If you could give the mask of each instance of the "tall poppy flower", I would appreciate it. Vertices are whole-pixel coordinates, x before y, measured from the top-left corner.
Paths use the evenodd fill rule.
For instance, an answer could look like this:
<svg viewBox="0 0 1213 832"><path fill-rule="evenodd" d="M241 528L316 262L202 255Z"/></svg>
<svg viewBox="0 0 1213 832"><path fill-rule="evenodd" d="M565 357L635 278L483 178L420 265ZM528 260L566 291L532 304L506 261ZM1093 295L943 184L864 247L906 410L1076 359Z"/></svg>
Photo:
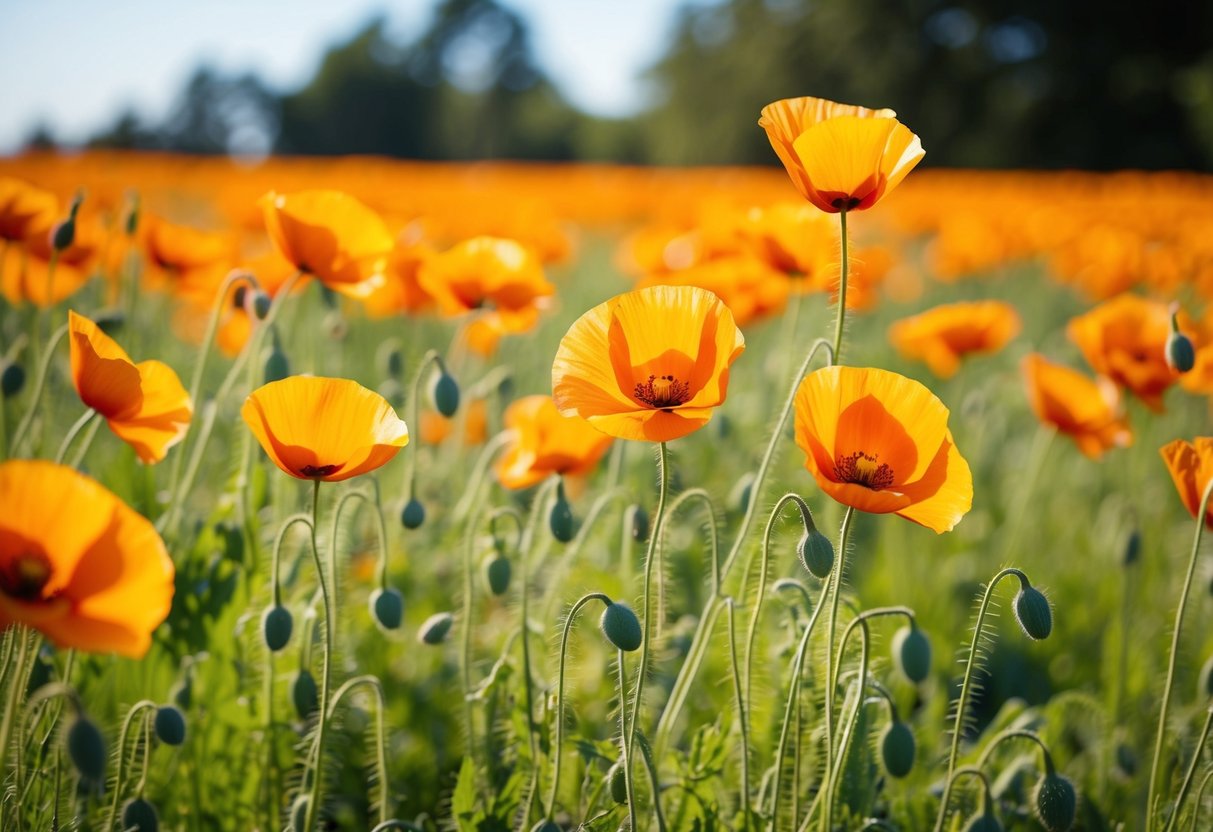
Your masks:
<svg viewBox="0 0 1213 832"><path fill-rule="evenodd" d="M684 436L706 425L714 409L726 399L730 365L744 351L744 338L728 308L712 292L693 286L655 286L622 294L584 313L570 328L561 341L553 365L553 399L562 414L580 416L601 431L618 438L664 442Z"/></svg>
<svg viewBox="0 0 1213 832"><path fill-rule="evenodd" d="M106 419L112 431L133 448L142 462L153 463L162 460L170 448L184 437L192 417L192 404L176 373L162 361L150 360L134 364L122 347L87 318L69 310L70 353L73 382L82 401Z"/></svg>
<svg viewBox="0 0 1213 832"><path fill-rule="evenodd" d="M1017 335L1021 327L1021 320L1014 307L1002 301L977 301L940 305L917 315L894 322L887 331L890 342L904 357L923 360L937 377L948 378L956 373L964 356L973 353L988 353L1000 350Z"/></svg>
<svg viewBox="0 0 1213 832"><path fill-rule="evenodd" d="M1067 335L1079 348L1092 369L1134 394L1154 412L1163 411L1163 394L1178 378L1179 374L1166 363L1166 343L1170 333L1170 310L1166 303L1126 293L1100 304L1086 313L1071 320L1067 327Z"/></svg>
<svg viewBox="0 0 1213 832"><path fill-rule="evenodd" d="M36 234L48 231L58 217L59 206L57 197L52 193L11 177L0 177L0 239L12 242L20 242Z"/></svg>
<svg viewBox="0 0 1213 832"><path fill-rule="evenodd" d="M235 258L236 252L235 240L228 235L203 231L172 223L157 217L148 217L144 225L144 246L148 258L159 272L179 276L195 270L229 265Z"/></svg>
<svg viewBox="0 0 1213 832"><path fill-rule="evenodd" d="M243 405L241 415L271 460L286 473L299 479L333 482L348 479L371 471L389 462L409 440L408 428L383 397L351 380L319 377L292 377L265 385L252 392Z"/></svg>
<svg viewBox="0 0 1213 832"><path fill-rule="evenodd" d="M1204 493L1213 477L1213 437L1196 437L1192 443L1182 440L1176 440L1165 445L1160 452L1185 507L1195 519ZM1207 527L1213 530L1213 502L1212 500L1204 519Z"/></svg>
<svg viewBox="0 0 1213 832"><path fill-rule="evenodd" d="M968 465L957 449L948 426L949 409L920 382L886 370L835 365L815 371L804 379L795 396L795 440L806 456L806 466L824 492L842 504L870 513L893 513L940 533L951 530L972 507L972 476Z"/></svg>
<svg viewBox="0 0 1213 832"><path fill-rule="evenodd" d="M534 307L539 300L554 294L554 287L546 280L541 263L532 251L515 240L483 236L467 240L429 259L420 266L416 277L421 289L436 300L440 311L446 316L457 316L487 307L505 312L519 312Z"/></svg>
<svg viewBox="0 0 1213 832"><path fill-rule="evenodd" d="M102 246L102 232L95 221L82 218L77 221L75 235L72 245L58 252L53 251L50 238L50 226L33 228L25 239L21 252L9 252L0 264L0 290L8 301L15 305L28 302L42 308L48 308L68 298L86 284L92 274L98 253Z"/></svg>
<svg viewBox="0 0 1213 832"><path fill-rule="evenodd" d="M1023 358L1022 367L1030 404L1038 419L1071 437L1086 456L1096 459L1112 447L1123 447L1132 443L1132 432L1127 422L1119 412L1116 391L1108 381L1101 386L1075 370L1048 361L1043 356L1034 353Z"/></svg>
<svg viewBox="0 0 1213 832"><path fill-rule="evenodd" d="M512 432L512 438L495 466L497 476L502 485L511 489L524 489L537 484L553 474L570 475L583 475L591 472L614 440L580 417L562 415L549 395L532 395L515 401L507 409L504 416L505 427Z"/></svg>
<svg viewBox="0 0 1213 832"><path fill-rule="evenodd" d="M276 250L299 270L318 279L331 289L353 297L362 297L374 290L382 281L394 240L382 218L357 199L341 191L316 190L285 194L270 192L261 198L260 203L267 232Z"/></svg>
<svg viewBox="0 0 1213 832"><path fill-rule="evenodd" d="M152 524L97 482L67 467L44 461L14 460L0 464L0 578L0 631L20 622L40 631L57 646L97 653L114 652L137 659L147 652L153 631L168 616L174 589L174 569L165 546Z"/></svg>
<svg viewBox="0 0 1213 832"><path fill-rule="evenodd" d="M897 120L891 109L876 110L810 97L777 100L763 108L759 122L797 189L804 198L821 210L830 213L868 209L896 187L925 155L919 138Z"/></svg>

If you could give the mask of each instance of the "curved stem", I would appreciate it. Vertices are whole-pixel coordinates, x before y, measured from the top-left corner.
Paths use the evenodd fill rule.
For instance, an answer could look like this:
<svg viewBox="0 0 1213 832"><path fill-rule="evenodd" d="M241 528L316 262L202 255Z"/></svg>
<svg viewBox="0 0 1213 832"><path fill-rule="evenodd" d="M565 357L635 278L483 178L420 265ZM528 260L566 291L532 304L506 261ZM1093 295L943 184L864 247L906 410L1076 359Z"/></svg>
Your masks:
<svg viewBox="0 0 1213 832"><path fill-rule="evenodd" d="M421 386L428 368L433 364L443 367L443 362L437 350L430 349L423 356L417 370L412 386L409 404L409 424L419 427L419 418ZM407 502L415 497L416 483L416 472L417 454L409 454L406 461L404 498Z"/></svg>
<svg viewBox="0 0 1213 832"><path fill-rule="evenodd" d="M492 462L495 455L509 442L513 434L511 430L503 430L492 437L485 445L473 466L472 473L460 498L452 512L452 521L458 523L468 516L469 512L474 504L488 469Z"/></svg>
<svg viewBox="0 0 1213 832"><path fill-rule="evenodd" d="M641 756L649 775L651 790L654 797L654 806L658 832L666 832L667 825L659 797L660 793L660 786L656 766L654 762L651 748L641 732L638 736L638 744L641 751Z"/></svg>
<svg viewBox="0 0 1213 832"><path fill-rule="evenodd" d="M1206 772L1197 791L1194 808L1190 832L1196 832L1200 829L1199 822L1199 818L1206 788L1213 777L1213 766L1205 771Z"/></svg>
<svg viewBox="0 0 1213 832"><path fill-rule="evenodd" d="M1005 742L1016 739L1026 739L1036 744L1041 751L1046 770L1052 770L1052 762L1049 750L1040 737L1035 732L1023 729L1010 729L1002 732L989 742L979 757L976 767L984 770L997 747Z"/></svg>
<svg viewBox="0 0 1213 832"><path fill-rule="evenodd" d="M92 420L98 414L94 409L88 408L72 426L67 433L60 445L55 458L56 464L62 464L72 443L80 433Z"/></svg>
<svg viewBox="0 0 1213 832"><path fill-rule="evenodd" d="M328 551L329 589L333 608L339 607L339 574L337 558L337 545L340 519L344 508L349 501L360 500L369 507L377 510L377 503L361 491L349 491L341 496L333 513ZM382 586L386 586L386 529L381 512L376 511L379 521L378 527L380 555L379 562L379 574ZM334 640L339 639L335 623L332 626Z"/></svg>
<svg viewBox="0 0 1213 832"><path fill-rule="evenodd" d="M354 677L346 681L334 692L328 713L330 719L334 716L337 706L346 694L360 686L369 687L376 701L376 758L377 774L383 794L379 808L379 825L387 823L387 798L388 790L386 748L385 709L385 697L382 685L378 678L369 674Z"/></svg>
<svg viewBox="0 0 1213 832"><path fill-rule="evenodd" d="M1180 816L1186 798L1195 777L1213 721L1213 705L1207 709L1205 720L1188 769L1174 804L1171 815L1165 828L1165 832L1172 832Z"/></svg>
<svg viewBox="0 0 1213 832"><path fill-rule="evenodd" d="M307 525L311 529L312 519L308 514L298 513L287 518L283 523L276 538L272 553L271 572L271 583L274 606L281 606L281 585L279 577L281 556L281 550L288 532L294 525L299 524Z"/></svg>
<svg viewBox="0 0 1213 832"><path fill-rule="evenodd" d="M715 504L708 492L704 488L694 487L681 492L675 499L671 501L667 513L671 519L683 505L694 500L700 502L706 511L709 531L709 545L711 569L711 596L718 596L721 591L721 567L719 553L719 537L717 529L717 514ZM664 531L668 535L668 522ZM664 539L661 547L664 551Z"/></svg>
<svg viewBox="0 0 1213 832"><path fill-rule="evenodd" d="M333 657L333 635L335 610L318 547L317 537L319 493L321 481L317 478L313 483L311 534L312 552L324 608L324 653L322 661L322 678L319 705L319 719L313 755L312 780L310 795L305 818L304 831L310 832L319 816L319 803L322 792L323 768L323 747L328 719L328 706L330 693Z"/></svg>
<svg viewBox="0 0 1213 832"><path fill-rule="evenodd" d="M833 738L834 724L833 702L837 684L838 668L833 658L837 615L840 588L845 576L845 569L848 540L855 509L849 505L841 522L837 551L829 589L829 613L827 621L825 704L824 732L826 753L824 759L823 781L828 785L832 782L833 770ZM826 801L828 806L829 802L828 795Z"/></svg>
<svg viewBox="0 0 1213 832"><path fill-rule="evenodd" d="M634 832L637 828L636 793L631 768L630 734L627 723L626 709L627 681L625 667L625 655L623 650L617 650L620 733L620 741L627 799L628 803L629 824L628 829Z"/></svg>
<svg viewBox="0 0 1213 832"><path fill-rule="evenodd" d="M125 778L126 749L129 732L135 718L141 711L149 709L154 710L158 707L154 701L144 699L138 702L128 711L120 731L118 749L118 769L111 804L108 824L105 829L113 829L118 819L118 805L122 795Z"/></svg>
<svg viewBox="0 0 1213 832"><path fill-rule="evenodd" d="M743 830L749 830L751 825L750 821L751 809L750 803L749 748L748 721L739 668L735 634L734 601L730 598L725 601L727 617L732 673L736 706L738 711L740 731L742 736L742 751L741 764L742 772L740 796L743 814Z"/></svg>
<svg viewBox="0 0 1213 832"><path fill-rule="evenodd" d="M68 332L69 328L68 324L63 324L54 331L47 342L47 348L38 365L38 375L34 385L28 408L25 414L17 427L10 445L11 452L14 456L21 452L22 442L31 426L41 400L49 372L49 365L53 359L56 348Z"/></svg>
<svg viewBox="0 0 1213 832"><path fill-rule="evenodd" d="M102 419L95 419L90 421L84 433L83 437L79 442L76 450L68 464L70 467L78 469L82 463L102 422Z"/></svg>
<svg viewBox="0 0 1213 832"><path fill-rule="evenodd" d="M847 291L849 272L849 244L847 226L848 211L843 210L839 212L841 245L840 276L837 305L837 314L834 338L832 347L834 360L839 360L841 356L841 349L845 324Z"/></svg>

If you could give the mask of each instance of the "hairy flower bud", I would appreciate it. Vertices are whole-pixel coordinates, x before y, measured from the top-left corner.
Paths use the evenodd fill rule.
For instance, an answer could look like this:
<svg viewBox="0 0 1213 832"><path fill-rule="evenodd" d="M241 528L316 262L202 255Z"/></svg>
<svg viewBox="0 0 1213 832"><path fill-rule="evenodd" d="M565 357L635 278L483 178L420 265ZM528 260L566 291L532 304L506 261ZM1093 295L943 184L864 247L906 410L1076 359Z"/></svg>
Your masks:
<svg viewBox="0 0 1213 832"><path fill-rule="evenodd" d="M802 564L813 576L821 580L826 579L832 571L835 554L833 546L829 539L815 528L803 534L797 546L797 552Z"/></svg>
<svg viewBox="0 0 1213 832"><path fill-rule="evenodd" d="M1032 586L1023 586L1014 600L1014 608L1016 619L1027 636L1035 640L1042 640L1048 638L1052 630L1053 620L1050 604L1044 594Z"/></svg>
<svg viewBox="0 0 1213 832"><path fill-rule="evenodd" d="M905 678L915 684L920 684L926 680L930 674L932 654L930 642L925 633L914 624L909 624L896 631L891 646L895 665Z"/></svg>
<svg viewBox="0 0 1213 832"><path fill-rule="evenodd" d="M292 681L291 695L297 716L302 720L307 719L319 706L318 690L316 682L310 671L306 669L301 669Z"/></svg>
<svg viewBox="0 0 1213 832"><path fill-rule="evenodd" d="M456 380L444 370L436 375L430 390L431 399L435 409L444 417L451 418L457 411L460 401L460 390Z"/></svg>
<svg viewBox="0 0 1213 832"><path fill-rule="evenodd" d="M908 775L913 766L916 752L916 743L912 731L904 722L895 719L887 725L880 739L880 747L881 759L885 769L890 776L900 779Z"/></svg>
<svg viewBox="0 0 1213 832"><path fill-rule="evenodd" d="M421 643L433 646L441 644L447 637L453 625L453 615L449 612L441 612L430 616L421 626L418 633L418 639Z"/></svg>
<svg viewBox="0 0 1213 832"><path fill-rule="evenodd" d="M424 523L426 515L424 505L414 497L409 500L405 505L401 513L401 522L405 529L417 529Z"/></svg>
<svg viewBox="0 0 1213 832"><path fill-rule="evenodd" d="M72 723L66 733L66 743L70 759L82 778L97 786L104 782L107 759L107 751L105 739L98 726L81 713Z"/></svg>
<svg viewBox="0 0 1213 832"><path fill-rule="evenodd" d="M637 650L641 646L643 637L642 627L635 613L625 604L616 602L607 605L600 620L600 626L605 636L614 646L623 651L630 652Z"/></svg>
<svg viewBox="0 0 1213 832"><path fill-rule="evenodd" d="M271 652L277 652L281 650L289 643L293 630L293 619L289 610L280 605L270 605L264 612L262 618L262 631L264 642Z"/></svg>
<svg viewBox="0 0 1213 832"><path fill-rule="evenodd" d="M393 587L375 589L369 596L369 606L371 614L379 626L385 630L396 630L401 626L404 609L404 601L400 592Z"/></svg>
<svg viewBox="0 0 1213 832"><path fill-rule="evenodd" d="M183 712L173 705L164 705L157 709L154 721L154 730L158 739L166 745L179 746L186 740L186 721Z"/></svg>
<svg viewBox="0 0 1213 832"><path fill-rule="evenodd" d="M490 592L495 596L503 596L508 590L512 574L512 567L509 559L497 553L493 553L484 561L483 572L485 583Z"/></svg>
<svg viewBox="0 0 1213 832"><path fill-rule="evenodd" d="M612 766L607 775L610 793L613 800L620 805L626 805L628 801L626 778L626 774L622 762L617 762Z"/></svg>
<svg viewBox="0 0 1213 832"><path fill-rule="evenodd" d="M157 813L152 803L140 797L129 800L123 808L121 818L121 826L124 832L158 832L159 825Z"/></svg>
<svg viewBox="0 0 1213 832"><path fill-rule="evenodd" d="M1077 794L1072 784L1067 778L1052 771L1047 771L1037 784L1033 800L1038 819L1048 832L1066 832L1074 825L1077 809Z"/></svg>

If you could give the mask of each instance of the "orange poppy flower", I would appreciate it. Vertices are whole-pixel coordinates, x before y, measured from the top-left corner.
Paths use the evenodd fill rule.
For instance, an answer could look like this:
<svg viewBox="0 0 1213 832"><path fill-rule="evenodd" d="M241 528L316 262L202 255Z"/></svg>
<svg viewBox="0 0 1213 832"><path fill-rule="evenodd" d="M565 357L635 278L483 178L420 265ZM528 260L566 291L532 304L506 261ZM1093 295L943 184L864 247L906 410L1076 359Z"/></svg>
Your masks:
<svg viewBox="0 0 1213 832"><path fill-rule="evenodd" d="M886 370L835 365L812 372L802 381L795 398L795 438L806 457L805 465L824 492L842 504L870 513L893 513L940 533L951 530L972 507L972 478L968 464L956 448L948 426L949 411L938 398L918 382Z"/></svg>
<svg viewBox="0 0 1213 832"><path fill-rule="evenodd" d="M170 448L184 437L192 417L192 404L176 373L161 361L149 360L135 364L121 347L87 318L69 310L70 353L73 382L82 401L106 419L112 431L133 448L142 462L154 463L163 459Z"/></svg>
<svg viewBox="0 0 1213 832"><path fill-rule="evenodd" d="M1132 440L1132 433L1127 421L1118 413L1116 389L1106 381L1102 387L1074 370L1048 361L1041 355L1034 353L1023 358L1022 367L1031 407L1040 421L1070 436L1087 457L1097 458L1110 448L1128 446Z"/></svg>
<svg viewBox="0 0 1213 832"><path fill-rule="evenodd" d="M963 302L941 305L911 317L894 322L888 330L889 340L903 357L923 360L937 377L948 378L956 373L964 356L973 353L987 353L999 351L1020 332L1021 321L1016 309L1007 302L991 301Z"/></svg>
<svg viewBox="0 0 1213 832"><path fill-rule="evenodd" d="M741 232L744 241L773 268L793 279L791 288L796 292L825 291L837 280L838 234L828 218L804 203L782 202L766 208L754 208L748 213Z"/></svg>
<svg viewBox="0 0 1213 832"><path fill-rule="evenodd" d="M1092 368L1118 385L1131 391L1156 413L1163 410L1162 395L1180 375L1166 363L1166 343L1170 333L1170 310L1166 303L1126 293L1100 304L1088 312L1071 320L1067 327L1067 335L1077 345Z"/></svg>
<svg viewBox="0 0 1213 832"><path fill-rule="evenodd" d="M42 308L48 308L68 298L87 283L92 274L97 254L101 248L102 233L96 222L82 218L77 221L74 243L55 257L55 268L51 270L52 251L49 226L35 228L25 240L22 249L10 251L0 264L0 290L11 304L32 303Z"/></svg>
<svg viewBox="0 0 1213 832"><path fill-rule="evenodd" d="M488 310L479 312L467 322L463 329L462 336L471 350L481 357L490 358L495 354L502 338L507 335L521 334L532 330L539 321L539 307L529 306L518 310Z"/></svg>
<svg viewBox="0 0 1213 832"><path fill-rule="evenodd" d="M394 241L381 217L354 197L339 191L314 190L288 194L268 193L260 199L266 229L276 250L299 270L315 277L330 288L355 298L365 296L382 282Z"/></svg>
<svg viewBox="0 0 1213 832"><path fill-rule="evenodd" d="M419 313L433 305L433 299L421 286L418 276L423 264L434 255L434 250L426 243L405 244L398 243L390 257L383 284L362 299L363 306L369 316L384 317L401 313Z"/></svg>
<svg viewBox="0 0 1213 832"><path fill-rule="evenodd" d="M534 486L553 474L570 475L586 475L592 470L610 446L613 440L580 417L562 415L550 396L534 394L515 401L507 409L504 416L505 427L512 432L512 439L495 465L496 476L504 487L516 490Z"/></svg>
<svg viewBox="0 0 1213 832"><path fill-rule="evenodd" d="M57 197L51 192L38 188L20 180L8 177L0 177L0 239L18 243L38 233L46 233L58 218L59 206Z"/></svg>
<svg viewBox="0 0 1213 832"><path fill-rule="evenodd" d="M1166 444L1160 451L1182 501L1191 515L1196 518L1204 492L1213 477L1213 437L1198 437L1191 443L1181 439ZM1212 500L1204 518L1207 527L1213 530L1213 502Z"/></svg>
<svg viewBox="0 0 1213 832"><path fill-rule="evenodd" d="M0 632L19 622L39 630L57 646L98 653L115 652L138 659L147 652L154 629L168 616L174 589L174 569L164 544L152 524L95 481L67 467L44 461L14 460L0 464L0 581Z"/></svg>
<svg viewBox="0 0 1213 832"><path fill-rule="evenodd" d="M269 457L286 473L299 479L333 482L348 479L371 471L390 461L409 440L408 428L383 397L351 380L315 377L292 377L265 385L252 392L244 403L241 414Z"/></svg>
<svg viewBox="0 0 1213 832"><path fill-rule="evenodd" d="M489 306L501 311L516 312L535 306L540 299L554 294L554 287L548 282L538 259L530 250L514 240L490 237L477 237L465 241L423 263L417 275L421 289L433 297L443 315L456 316Z"/></svg>
<svg viewBox="0 0 1213 832"><path fill-rule="evenodd" d="M763 108L759 122L797 189L805 199L821 210L830 213L868 209L896 187L925 155L919 138L897 120L893 111L888 109L873 110L811 97L779 100Z"/></svg>
<svg viewBox="0 0 1213 832"><path fill-rule="evenodd" d="M462 416L464 423L464 437L463 441L465 445L482 445L488 437L488 408L484 398L477 398L468 402ZM425 410L420 413L420 425L419 430L421 441L428 445L439 445L452 434L457 419L446 417L434 410Z"/></svg>
<svg viewBox="0 0 1213 832"><path fill-rule="evenodd" d="M713 293L697 287L656 286L625 293L591 309L575 321L561 341L553 364L553 396L557 409L566 416L579 415L601 431L618 438L667 442L706 426L714 409L726 399L730 365L744 351L744 338L728 308Z"/></svg>
<svg viewBox="0 0 1213 832"><path fill-rule="evenodd" d="M144 224L144 245L147 256L153 265L160 271L178 275L197 269L230 264L235 258L236 248L234 240L226 234L206 232L175 224L156 217L149 217Z"/></svg>
<svg viewBox="0 0 1213 832"><path fill-rule="evenodd" d="M781 311L785 306L791 289L790 282L763 260L751 255L734 255L711 260L677 271L654 276L640 282L637 286L670 285L696 286L714 293L732 312L736 325L743 327Z"/></svg>

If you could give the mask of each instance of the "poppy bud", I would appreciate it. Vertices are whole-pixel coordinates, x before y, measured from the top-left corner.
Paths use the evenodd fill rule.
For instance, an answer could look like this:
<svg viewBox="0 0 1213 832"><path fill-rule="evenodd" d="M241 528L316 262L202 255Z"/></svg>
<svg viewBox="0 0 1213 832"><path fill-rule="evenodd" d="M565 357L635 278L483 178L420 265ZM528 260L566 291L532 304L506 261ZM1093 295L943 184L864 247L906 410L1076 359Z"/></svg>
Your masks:
<svg viewBox="0 0 1213 832"><path fill-rule="evenodd" d="M101 330L107 334L112 336L121 331L125 323L125 313L119 309L112 309L101 312L95 316L94 322Z"/></svg>
<svg viewBox="0 0 1213 832"><path fill-rule="evenodd" d="M138 193L132 193L127 208L123 223L125 233L127 237L133 237L137 232L140 220L140 215L141 201Z"/></svg>
<svg viewBox="0 0 1213 832"><path fill-rule="evenodd" d="M453 625L453 615L449 612L441 612L431 616L423 623L418 632L418 640L422 643L433 646L441 644L445 640Z"/></svg>
<svg viewBox="0 0 1213 832"><path fill-rule="evenodd" d="M266 608L262 618L262 631L264 642L271 652L277 652L283 649L288 643L291 637L293 629L293 619L289 610L282 606L276 604Z"/></svg>
<svg viewBox="0 0 1213 832"><path fill-rule="evenodd" d="M1140 556L1141 544L1141 537L1139 532L1136 528L1131 530L1126 539L1122 556L1122 566L1129 566L1136 563Z"/></svg>
<svg viewBox="0 0 1213 832"><path fill-rule="evenodd" d="M739 513L743 513L748 510L755 476L753 472L747 472L736 482L729 494L728 501L730 508Z"/></svg>
<svg viewBox="0 0 1213 832"><path fill-rule="evenodd" d="M560 826L550 819L546 819L538 822L532 827L531 832L561 832Z"/></svg>
<svg viewBox="0 0 1213 832"><path fill-rule="evenodd" d="M401 349L395 344L399 343L395 339L391 339L382 343L379 353L381 374L389 378L397 378L402 374L404 367L403 355Z"/></svg>
<svg viewBox="0 0 1213 832"><path fill-rule="evenodd" d="M157 738L166 745L179 746L184 742L186 735L186 722L183 712L173 705L165 705L158 708L154 720L154 728Z"/></svg>
<svg viewBox="0 0 1213 832"><path fill-rule="evenodd" d="M975 815L968 821L964 828L963 832L1003 832L1004 827L988 807L981 814Z"/></svg>
<svg viewBox="0 0 1213 832"><path fill-rule="evenodd" d="M563 487L559 486L557 492L557 497L549 513L549 528L554 538L561 543L568 543L574 536L574 520L571 507L564 495Z"/></svg>
<svg viewBox="0 0 1213 832"><path fill-rule="evenodd" d="M291 824L290 828L292 832L306 832L306 823L308 810L310 803L310 797L306 794L299 794L292 803L290 811Z"/></svg>
<svg viewBox="0 0 1213 832"><path fill-rule="evenodd" d="M67 731L66 740L69 756L81 777L93 784L100 784L104 782L107 754L105 739L97 726L81 713L73 722Z"/></svg>
<svg viewBox="0 0 1213 832"><path fill-rule="evenodd" d="M915 684L920 684L926 680L930 674L932 653L930 642L924 632L914 624L909 624L898 630L892 641L892 652L895 665L905 678Z"/></svg>
<svg viewBox="0 0 1213 832"><path fill-rule="evenodd" d="M188 710L192 701L192 678L188 675L184 679L177 683L170 692L170 696L175 704L183 710Z"/></svg>
<svg viewBox="0 0 1213 832"><path fill-rule="evenodd" d="M829 539L815 528L803 535L798 543L797 550L800 559L805 568L814 576L822 580L826 579L832 571L834 560L834 551L833 546Z"/></svg>
<svg viewBox="0 0 1213 832"><path fill-rule="evenodd" d="M272 301L269 295L263 291L257 290L253 292L251 300L248 307L254 316L259 320L264 320L268 315L272 305Z"/></svg>
<svg viewBox="0 0 1213 832"><path fill-rule="evenodd" d="M301 719L307 719L319 706L318 691L316 682L310 671L306 669L300 669L292 683L291 695L297 716Z"/></svg>
<svg viewBox="0 0 1213 832"><path fill-rule="evenodd" d="M394 588L388 587L374 590L371 594L369 600L370 611L379 626L386 630L395 630L401 626L404 608L404 602L401 593Z"/></svg>
<svg viewBox="0 0 1213 832"><path fill-rule="evenodd" d="M377 391L380 395L396 408L401 408L404 403L404 389L400 383L394 378L385 379L378 387Z"/></svg>
<svg viewBox="0 0 1213 832"><path fill-rule="evenodd" d="M122 810L121 821L122 829L126 832L157 832L159 827L157 813L153 805L148 801L142 798L134 798L127 802Z"/></svg>
<svg viewBox="0 0 1213 832"><path fill-rule="evenodd" d="M1200 671L1197 695L1199 699L1206 699L1213 698L1213 656L1210 656L1203 665Z"/></svg>
<svg viewBox="0 0 1213 832"><path fill-rule="evenodd" d="M732 425L731 421L726 414L721 414L716 418L717 434L719 439L723 440L728 438L732 432Z"/></svg>
<svg viewBox="0 0 1213 832"><path fill-rule="evenodd" d="M886 727L880 739L881 758L885 769L890 776L900 779L906 776L912 768L915 759L916 745L913 733L904 722L894 719Z"/></svg>
<svg viewBox="0 0 1213 832"><path fill-rule="evenodd" d="M1125 742L1121 741L1116 743L1115 752L1115 763L1117 771L1123 779L1130 779L1137 773L1137 758L1132 746Z"/></svg>
<svg viewBox="0 0 1213 832"><path fill-rule="evenodd" d="M458 384L450 374L443 370L438 373L433 382L430 391L432 402L436 410L444 417L451 418L457 410L460 402L460 392Z"/></svg>
<svg viewBox="0 0 1213 832"><path fill-rule="evenodd" d="M608 640L619 649L628 652L636 651L642 644L643 631L639 621L634 612L625 604L615 602L608 605L603 612L600 622L601 629Z"/></svg>
<svg viewBox="0 0 1213 832"><path fill-rule="evenodd" d="M626 805L628 801L626 778L626 774L622 762L617 762L607 773L610 794L615 802L620 805Z"/></svg>
<svg viewBox="0 0 1213 832"><path fill-rule="evenodd" d="M411 498L404 507L401 513L401 522L404 528L412 530L419 528L424 523L426 514L423 504L415 498Z"/></svg>
<svg viewBox="0 0 1213 832"><path fill-rule="evenodd" d="M1048 638L1052 629L1052 612L1047 598L1036 587L1027 586L1022 588L1014 600L1015 615L1026 636L1035 640L1042 640Z"/></svg>
<svg viewBox="0 0 1213 832"><path fill-rule="evenodd" d="M289 361L284 352L275 345L270 350L265 360L263 371L263 379L266 384L285 379L290 376L290 368Z"/></svg>
<svg viewBox="0 0 1213 832"><path fill-rule="evenodd" d="M1178 329L1177 315L1171 314L1171 332L1166 342L1165 351L1166 362L1171 369L1179 373L1186 373L1193 369L1195 362L1195 351L1192 341Z"/></svg>
<svg viewBox="0 0 1213 832"><path fill-rule="evenodd" d="M633 504L627 510L627 515L629 518L632 538L638 542L647 542L650 531L650 522L648 514L643 507Z"/></svg>
<svg viewBox="0 0 1213 832"><path fill-rule="evenodd" d="M5 399L14 397L23 389L26 378L25 370L21 365L14 362L0 361L3 368L0 372L0 393Z"/></svg>
<svg viewBox="0 0 1213 832"><path fill-rule="evenodd" d="M512 567L508 558L496 553L491 555L484 561L483 572L485 582L490 592L495 596L504 595L508 590L512 574Z"/></svg>
<svg viewBox="0 0 1213 832"><path fill-rule="evenodd" d="M241 283L235 286L232 295L232 308L240 310L247 310L246 302L248 298L249 288L247 284Z"/></svg>
<svg viewBox="0 0 1213 832"><path fill-rule="evenodd" d="M1038 819L1048 832L1067 832L1074 824L1077 807L1077 797L1074 787L1068 779L1051 771L1047 771L1037 784L1034 797L1034 802Z"/></svg>

